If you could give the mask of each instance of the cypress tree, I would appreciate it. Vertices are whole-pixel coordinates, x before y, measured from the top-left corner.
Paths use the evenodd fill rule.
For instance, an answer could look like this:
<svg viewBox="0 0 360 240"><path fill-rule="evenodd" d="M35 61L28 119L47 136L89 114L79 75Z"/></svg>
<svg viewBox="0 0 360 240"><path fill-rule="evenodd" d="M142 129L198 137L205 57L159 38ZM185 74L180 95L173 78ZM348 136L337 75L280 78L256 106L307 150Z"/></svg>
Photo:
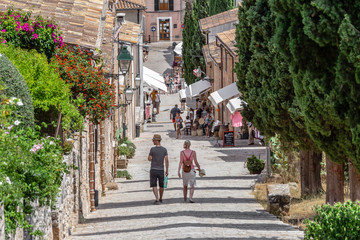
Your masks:
<svg viewBox="0 0 360 240"><path fill-rule="evenodd" d="M234 8L234 0L210 0L209 7L210 5L210 14L211 16L220 13L224 12L233 8Z"/></svg>
<svg viewBox="0 0 360 240"><path fill-rule="evenodd" d="M188 1L186 4L186 9L184 19L183 40L183 47L182 51L183 65L184 72L183 76L185 80L188 85L194 82L195 77L192 72L195 67L194 67L192 59L192 50L193 46L192 41L193 38L195 33L194 30L194 21L192 13L192 7L191 5Z"/></svg>
<svg viewBox="0 0 360 240"><path fill-rule="evenodd" d="M203 71L205 68L205 63L203 55L202 48L205 44L205 36L201 33L199 24L199 20L208 16L209 7L206 0L196 0L193 5L193 9L189 11L191 6L187 7L185 15L184 27L183 36L183 48L184 70L184 77L187 84L190 84L194 82L196 77L193 75L192 71L196 68L200 67Z"/></svg>
<svg viewBox="0 0 360 240"><path fill-rule="evenodd" d="M300 110L294 97L294 90L292 84L292 78L286 60L273 43L273 37L275 29L274 15L271 11L267 0L245 0L239 10L239 23L237 26L237 46L239 50L239 62L236 67L236 71L238 78L238 86L239 90L242 94L242 99L248 103L248 105L243 112L244 117L255 125L265 136L270 137L278 134L283 144L293 149L295 145L300 150L301 168L302 196L309 195L313 196L322 192L320 173L321 152L313 148L313 144L306 130ZM314 166L313 171L309 171L309 165Z"/></svg>
<svg viewBox="0 0 360 240"><path fill-rule="evenodd" d="M356 142L352 129L356 129L359 123L357 117L350 117L355 111L358 115L359 106L353 97L359 95L356 76L356 65L351 63L351 55L342 47L351 46L358 52L359 47L358 42L359 35L348 36L345 32L349 30L353 32L345 15L351 16L352 26L359 26L359 20L358 13L360 4L355 1L339 1L335 3L328 1L272 0L272 7L277 13L277 44L282 47L283 53L288 55L290 68L294 81L294 88L297 101L304 116L307 131L317 146L324 151L331 161L327 161L327 184L328 188L327 195L327 202L332 203L344 200L344 179L343 166L349 156L359 170Z"/></svg>

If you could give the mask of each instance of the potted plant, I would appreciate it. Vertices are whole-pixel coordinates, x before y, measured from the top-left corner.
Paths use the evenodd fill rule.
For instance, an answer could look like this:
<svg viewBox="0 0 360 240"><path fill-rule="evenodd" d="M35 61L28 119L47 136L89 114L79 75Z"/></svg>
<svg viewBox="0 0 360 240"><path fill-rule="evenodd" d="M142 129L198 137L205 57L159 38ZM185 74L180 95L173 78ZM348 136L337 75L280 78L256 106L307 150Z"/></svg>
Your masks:
<svg viewBox="0 0 360 240"><path fill-rule="evenodd" d="M247 158L246 165L247 169L250 171L250 174L260 174L263 169L264 169L265 165L265 163L263 159L258 158L253 155L251 157Z"/></svg>
<svg viewBox="0 0 360 240"><path fill-rule="evenodd" d="M117 178L126 178L126 180L131 180L132 178L132 177L128 171L126 170L119 170L121 171L117 171Z"/></svg>

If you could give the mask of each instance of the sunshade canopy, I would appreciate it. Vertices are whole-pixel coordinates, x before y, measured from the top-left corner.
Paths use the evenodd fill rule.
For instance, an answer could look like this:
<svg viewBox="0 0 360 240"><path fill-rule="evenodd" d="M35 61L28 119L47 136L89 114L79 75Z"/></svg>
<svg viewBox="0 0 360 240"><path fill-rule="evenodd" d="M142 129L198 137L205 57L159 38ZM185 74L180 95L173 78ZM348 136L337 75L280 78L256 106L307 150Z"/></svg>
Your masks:
<svg viewBox="0 0 360 240"><path fill-rule="evenodd" d="M144 83L150 87L167 92L167 87L164 83L164 80L162 76L158 73L145 67L143 67L143 73Z"/></svg>
<svg viewBox="0 0 360 240"><path fill-rule="evenodd" d="M186 96L191 98L199 96L201 94L206 91L211 89L211 83L205 80L200 80L188 86L188 88L186 88Z"/></svg>
<svg viewBox="0 0 360 240"><path fill-rule="evenodd" d="M226 105L227 107L231 113L232 115L235 111L239 110L242 110L244 105L248 104L247 103L239 98L240 97L235 97L237 98L230 99L227 105Z"/></svg>
<svg viewBox="0 0 360 240"><path fill-rule="evenodd" d="M209 99L212 103L215 107L216 106L220 103L226 100L240 95L240 92L239 92L235 82L210 94Z"/></svg>
<svg viewBox="0 0 360 240"><path fill-rule="evenodd" d="M157 72L154 71L146 67L143 67L143 74L146 75L150 76L160 82L165 83L165 80L163 76Z"/></svg>
<svg viewBox="0 0 360 240"><path fill-rule="evenodd" d="M174 51L177 55L182 56L182 47L183 43L181 42L175 46Z"/></svg>

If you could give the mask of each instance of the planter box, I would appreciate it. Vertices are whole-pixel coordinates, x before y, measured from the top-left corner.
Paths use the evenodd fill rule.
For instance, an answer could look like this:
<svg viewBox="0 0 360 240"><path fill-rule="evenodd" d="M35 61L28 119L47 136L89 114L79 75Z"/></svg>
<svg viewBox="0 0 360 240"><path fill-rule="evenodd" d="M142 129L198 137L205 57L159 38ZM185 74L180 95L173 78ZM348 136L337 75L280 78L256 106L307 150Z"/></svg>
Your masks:
<svg viewBox="0 0 360 240"><path fill-rule="evenodd" d="M117 160L117 169L126 169L128 165L128 160L125 155L121 155L123 156L119 156Z"/></svg>
<svg viewBox="0 0 360 240"><path fill-rule="evenodd" d="M250 174L259 174L263 171L261 170L257 170L259 171L250 171Z"/></svg>

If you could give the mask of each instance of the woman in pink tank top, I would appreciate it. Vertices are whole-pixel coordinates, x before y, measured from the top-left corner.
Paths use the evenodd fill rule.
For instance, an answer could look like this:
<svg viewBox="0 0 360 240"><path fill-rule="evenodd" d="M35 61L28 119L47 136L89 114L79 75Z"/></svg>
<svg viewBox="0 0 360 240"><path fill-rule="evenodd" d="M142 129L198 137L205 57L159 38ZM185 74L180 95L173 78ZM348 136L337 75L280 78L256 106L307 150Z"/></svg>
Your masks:
<svg viewBox="0 0 360 240"><path fill-rule="evenodd" d="M178 171L178 176L183 179L183 186L184 202L188 201L187 200L187 195L188 185L190 185L190 196L189 201L190 203L194 203L193 197L195 185L196 185L196 173L194 165L195 164L198 168L200 172L200 168L201 169L196 156L196 152L190 149L191 142L187 139L184 143L184 149L180 154L180 159ZM187 159L191 161L191 168L190 172L186 172L182 171L182 175L180 171L180 170L185 168L184 167L184 161Z"/></svg>

